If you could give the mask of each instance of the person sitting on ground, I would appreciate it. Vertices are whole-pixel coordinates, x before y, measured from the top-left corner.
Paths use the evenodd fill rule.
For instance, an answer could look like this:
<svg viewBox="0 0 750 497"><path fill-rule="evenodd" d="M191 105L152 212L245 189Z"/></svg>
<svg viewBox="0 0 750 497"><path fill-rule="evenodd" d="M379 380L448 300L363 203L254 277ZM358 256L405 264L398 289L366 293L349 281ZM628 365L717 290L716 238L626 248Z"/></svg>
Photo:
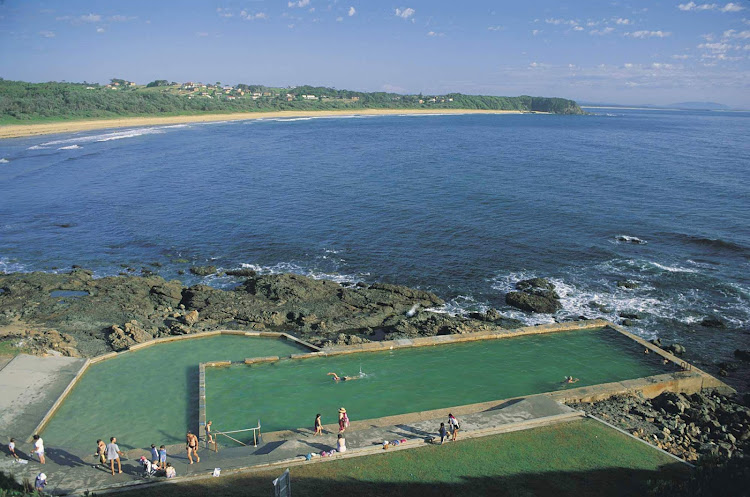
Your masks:
<svg viewBox="0 0 750 497"><path fill-rule="evenodd" d="M176 472L175 468L170 464L172 463L167 463L165 473L166 471L166 477L168 478L172 478L176 476Z"/></svg>
<svg viewBox="0 0 750 497"><path fill-rule="evenodd" d="M15 439L11 437L8 447L10 455L14 457L14 459L18 460L19 458L15 451Z"/></svg>
<svg viewBox="0 0 750 497"><path fill-rule="evenodd" d="M580 380L577 378L572 377L574 376L566 376L564 382L569 384L578 382Z"/></svg>
<svg viewBox="0 0 750 497"><path fill-rule="evenodd" d="M35 490L38 492L43 492L45 487L47 483L47 477L45 473L39 473L36 478L35 481Z"/></svg>
<svg viewBox="0 0 750 497"><path fill-rule="evenodd" d="M346 376L340 377L334 372L330 372L326 374L328 375L332 375L333 376L333 380L337 382L342 381L355 380L360 378L357 376Z"/></svg>
<svg viewBox="0 0 750 497"><path fill-rule="evenodd" d="M346 446L346 442L344 437L343 434L338 434L336 450L340 453L342 453L346 451L347 450Z"/></svg>

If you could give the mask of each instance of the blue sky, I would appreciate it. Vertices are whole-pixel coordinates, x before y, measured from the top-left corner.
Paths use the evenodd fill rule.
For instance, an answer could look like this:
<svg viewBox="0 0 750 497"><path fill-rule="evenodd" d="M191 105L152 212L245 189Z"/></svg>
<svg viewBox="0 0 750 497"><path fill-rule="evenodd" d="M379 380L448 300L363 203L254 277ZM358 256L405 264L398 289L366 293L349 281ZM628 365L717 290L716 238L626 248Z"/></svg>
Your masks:
<svg viewBox="0 0 750 497"><path fill-rule="evenodd" d="M516 1L380 0L242 0L208 1L135 0L116 2L69 0L62 1L0 0L0 77L38 82L53 80L107 82L113 76L145 83L154 80L253 83L281 86L312 84L368 91L443 93L455 91L477 94L562 96L578 100L630 104L714 101L750 109L750 1L725 2L679 0L654 2L586 1Z"/></svg>

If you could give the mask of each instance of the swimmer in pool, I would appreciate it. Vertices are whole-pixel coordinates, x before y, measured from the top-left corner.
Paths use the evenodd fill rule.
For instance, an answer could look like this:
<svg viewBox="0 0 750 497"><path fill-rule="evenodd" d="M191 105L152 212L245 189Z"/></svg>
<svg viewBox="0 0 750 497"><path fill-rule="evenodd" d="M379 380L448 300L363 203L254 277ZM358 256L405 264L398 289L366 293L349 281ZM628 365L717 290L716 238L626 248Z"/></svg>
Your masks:
<svg viewBox="0 0 750 497"><path fill-rule="evenodd" d="M326 374L329 375L333 376L333 380L337 382L342 381L355 380L360 378L356 376L346 376L340 377L334 372L330 372Z"/></svg>
<svg viewBox="0 0 750 497"><path fill-rule="evenodd" d="M571 376L566 376L564 382L562 383L568 383L568 384L577 382L580 380L577 378L575 378Z"/></svg>

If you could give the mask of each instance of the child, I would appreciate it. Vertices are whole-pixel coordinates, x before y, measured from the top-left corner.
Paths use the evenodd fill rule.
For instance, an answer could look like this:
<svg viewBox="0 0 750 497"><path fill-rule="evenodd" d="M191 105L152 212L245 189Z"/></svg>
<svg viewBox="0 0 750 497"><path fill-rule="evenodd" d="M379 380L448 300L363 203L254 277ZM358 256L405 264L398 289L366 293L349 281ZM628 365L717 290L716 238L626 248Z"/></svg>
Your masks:
<svg viewBox="0 0 750 497"><path fill-rule="evenodd" d="M440 443L443 444L445 439L447 435L447 431L443 422L441 422L440 425L439 431L440 439Z"/></svg>
<svg viewBox="0 0 750 497"><path fill-rule="evenodd" d="M98 439L97 442L96 456L98 456L100 464L101 464L106 467L106 444L100 439Z"/></svg>
<svg viewBox="0 0 750 497"><path fill-rule="evenodd" d="M159 459L159 452L155 445L156 444L151 444L151 460L153 464L158 465Z"/></svg>
<svg viewBox="0 0 750 497"><path fill-rule="evenodd" d="M18 460L19 458L15 451L15 439L11 438L9 443L8 446L10 454L14 457L14 459Z"/></svg>
<svg viewBox="0 0 750 497"><path fill-rule="evenodd" d="M322 437L322 427L321 414L317 414L315 419L314 426L314 435L321 435Z"/></svg>
<svg viewBox="0 0 750 497"><path fill-rule="evenodd" d="M175 468L170 464L172 463L167 463L165 469L167 479L168 478L172 478L176 476L176 472Z"/></svg>
<svg viewBox="0 0 750 497"><path fill-rule="evenodd" d="M210 419L206 424L205 426L206 440L207 448L210 446L207 444L215 443L212 434L211 430L212 422Z"/></svg>
<svg viewBox="0 0 750 497"><path fill-rule="evenodd" d="M164 445L161 445L158 452L158 465L159 469L165 470L168 465L166 461L167 455L166 449Z"/></svg>
<svg viewBox="0 0 750 497"><path fill-rule="evenodd" d="M45 473L39 473L36 478L35 481L35 490L39 492L43 492L45 485L46 487L47 481L47 477Z"/></svg>

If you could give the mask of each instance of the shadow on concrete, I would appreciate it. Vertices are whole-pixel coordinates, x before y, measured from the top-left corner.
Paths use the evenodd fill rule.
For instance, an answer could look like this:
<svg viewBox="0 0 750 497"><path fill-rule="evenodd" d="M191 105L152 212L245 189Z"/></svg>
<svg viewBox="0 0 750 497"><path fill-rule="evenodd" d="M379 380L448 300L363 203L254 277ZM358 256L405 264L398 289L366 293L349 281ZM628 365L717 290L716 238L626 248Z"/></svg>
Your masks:
<svg viewBox="0 0 750 497"><path fill-rule="evenodd" d="M198 390L199 372L199 366L190 366L186 370L188 390L188 400L187 425L192 432L199 436L201 431L199 428L199 394Z"/></svg>
<svg viewBox="0 0 750 497"><path fill-rule="evenodd" d="M282 446L286 441L277 441L275 442L269 442L265 444L254 452L253 451L253 455L265 455L269 454L276 449Z"/></svg>
<svg viewBox="0 0 750 497"><path fill-rule="evenodd" d="M308 443L308 445L320 451L329 451L333 448L335 448L330 445L321 443Z"/></svg>
<svg viewBox="0 0 750 497"><path fill-rule="evenodd" d="M400 432L392 432L400 436L412 436L416 435L423 438L433 437L437 431L440 425L436 425L435 432L430 432L419 429L413 426L402 424L396 425Z"/></svg>
<svg viewBox="0 0 750 497"><path fill-rule="evenodd" d="M61 466L66 467L88 466L92 463L87 463L79 457L59 448L52 449L49 449L44 453L47 460Z"/></svg>
<svg viewBox="0 0 750 497"><path fill-rule="evenodd" d="M527 399L524 398L520 398L516 399L512 399L502 403L498 405L488 409L483 412L488 412L502 409L510 407L523 401Z"/></svg>
<svg viewBox="0 0 750 497"><path fill-rule="evenodd" d="M375 497L385 495L392 497L453 497L477 496L506 497L516 496L563 497L629 497L635 495L649 495L652 488L657 484L669 481L685 482L689 473L687 467L678 462L663 467L658 471L611 468L587 471L521 472L507 476L461 477L455 482L421 481L417 482L402 480L406 475L395 474L388 482L365 481L350 477L308 477L317 469L291 468L291 479L296 495L318 495L322 494L343 495L350 497ZM270 482L283 471L278 469L223 479L212 479L181 483L175 489L181 497L192 497L206 494L256 497L267 497ZM118 497L158 497L163 490L162 486L120 493ZM323 468L319 468L323 473L328 472Z"/></svg>

